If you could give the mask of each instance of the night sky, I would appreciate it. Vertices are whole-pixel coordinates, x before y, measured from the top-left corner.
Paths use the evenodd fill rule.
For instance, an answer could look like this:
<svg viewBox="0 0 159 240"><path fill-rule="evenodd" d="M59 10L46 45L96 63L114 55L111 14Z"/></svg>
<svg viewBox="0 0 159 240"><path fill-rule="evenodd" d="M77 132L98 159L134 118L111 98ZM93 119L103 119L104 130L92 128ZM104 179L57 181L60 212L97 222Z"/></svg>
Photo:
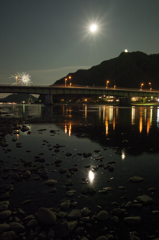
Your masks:
<svg viewBox="0 0 159 240"><path fill-rule="evenodd" d="M77 71L79 69L87 69L102 62L119 56L121 52L126 49L130 52L137 51L141 51L147 54L159 53L159 0L66 0L0 0L0 84L16 82L9 76L14 75L18 72L26 72L31 75L31 79L34 85L48 85L63 77L68 73ZM93 23L97 25L97 32L91 32L89 26Z"/></svg>

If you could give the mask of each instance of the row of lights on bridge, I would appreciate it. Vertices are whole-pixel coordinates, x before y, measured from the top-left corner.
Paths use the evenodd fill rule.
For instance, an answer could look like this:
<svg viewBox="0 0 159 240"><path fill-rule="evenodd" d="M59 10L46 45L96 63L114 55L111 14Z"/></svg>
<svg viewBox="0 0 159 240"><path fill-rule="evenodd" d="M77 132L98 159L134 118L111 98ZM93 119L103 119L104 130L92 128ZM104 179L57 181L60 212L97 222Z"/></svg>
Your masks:
<svg viewBox="0 0 159 240"><path fill-rule="evenodd" d="M107 80L106 83L106 88L108 88L109 80ZM151 86L151 82L149 82L150 88L150 92L152 90ZM141 89L142 91L142 87L144 86L144 83L141 83ZM114 85L114 90L116 87L116 85Z"/></svg>

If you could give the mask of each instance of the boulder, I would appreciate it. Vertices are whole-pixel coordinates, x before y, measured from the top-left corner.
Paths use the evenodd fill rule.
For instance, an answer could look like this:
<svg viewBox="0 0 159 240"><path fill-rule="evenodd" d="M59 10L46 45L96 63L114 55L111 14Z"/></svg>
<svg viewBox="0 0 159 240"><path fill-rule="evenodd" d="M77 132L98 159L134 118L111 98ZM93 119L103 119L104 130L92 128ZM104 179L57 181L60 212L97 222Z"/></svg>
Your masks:
<svg viewBox="0 0 159 240"><path fill-rule="evenodd" d="M134 176L130 178L129 181L134 183L138 183L144 181L144 178L143 178L139 176Z"/></svg>
<svg viewBox="0 0 159 240"><path fill-rule="evenodd" d="M140 224L141 220L141 217L137 216L132 216L130 217L126 217L122 220L126 223L129 224Z"/></svg>
<svg viewBox="0 0 159 240"><path fill-rule="evenodd" d="M36 213L37 219L38 217L39 222L45 225L53 225L56 221L56 217L55 213L48 209L43 207L40 207Z"/></svg>
<svg viewBox="0 0 159 240"><path fill-rule="evenodd" d="M104 210L100 211L97 215L97 220L102 221L106 221L109 217L108 212Z"/></svg>
<svg viewBox="0 0 159 240"><path fill-rule="evenodd" d="M4 221L5 220L9 217L10 217L10 216L12 212L10 210L7 210L0 212L0 221Z"/></svg>
<svg viewBox="0 0 159 240"><path fill-rule="evenodd" d="M153 202L153 199L150 197L146 195L140 195L142 196L138 196L137 199L138 202L142 202L144 204L148 204Z"/></svg>

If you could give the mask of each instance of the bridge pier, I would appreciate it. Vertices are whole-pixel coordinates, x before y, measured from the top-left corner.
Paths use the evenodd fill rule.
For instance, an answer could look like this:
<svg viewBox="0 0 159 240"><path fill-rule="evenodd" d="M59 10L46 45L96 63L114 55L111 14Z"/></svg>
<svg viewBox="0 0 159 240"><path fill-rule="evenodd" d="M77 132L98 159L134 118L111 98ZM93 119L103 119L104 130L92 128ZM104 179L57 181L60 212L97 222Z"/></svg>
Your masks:
<svg viewBox="0 0 159 240"><path fill-rule="evenodd" d="M45 105L52 105L53 103L53 95L45 95Z"/></svg>
<svg viewBox="0 0 159 240"><path fill-rule="evenodd" d="M131 106L131 98L129 97L121 97L123 98L119 98L119 105L122 106Z"/></svg>

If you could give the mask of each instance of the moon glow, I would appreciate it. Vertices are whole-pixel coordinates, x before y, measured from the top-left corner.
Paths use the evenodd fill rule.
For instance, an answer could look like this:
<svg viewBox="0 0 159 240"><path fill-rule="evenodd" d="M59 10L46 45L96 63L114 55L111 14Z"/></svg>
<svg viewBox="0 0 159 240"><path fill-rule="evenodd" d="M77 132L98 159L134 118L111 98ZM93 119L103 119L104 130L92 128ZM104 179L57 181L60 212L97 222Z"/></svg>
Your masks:
<svg viewBox="0 0 159 240"><path fill-rule="evenodd" d="M92 32L96 32L97 30L97 25L96 24L92 24L90 27L90 31Z"/></svg>

